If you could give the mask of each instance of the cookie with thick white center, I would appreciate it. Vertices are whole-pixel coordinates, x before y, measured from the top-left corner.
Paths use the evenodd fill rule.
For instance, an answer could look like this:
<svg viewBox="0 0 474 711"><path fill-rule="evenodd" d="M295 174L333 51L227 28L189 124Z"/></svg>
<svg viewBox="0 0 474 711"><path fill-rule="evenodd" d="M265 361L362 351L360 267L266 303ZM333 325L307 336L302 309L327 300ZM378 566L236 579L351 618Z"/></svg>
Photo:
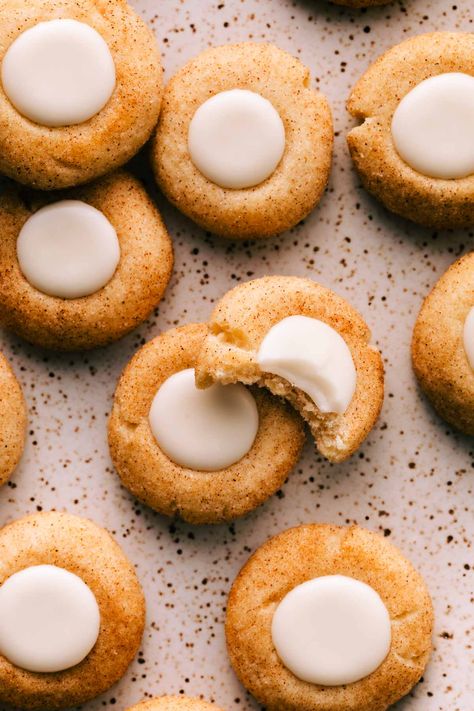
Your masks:
<svg viewBox="0 0 474 711"><path fill-rule="evenodd" d="M339 462L347 458L359 447L374 425L382 407L384 375L382 359L377 349L370 344L371 333L361 315L345 300L329 289L311 280L289 276L269 276L241 284L224 295L215 307L209 323L209 333L198 356L196 370L197 384L204 388L215 382L226 384L239 382L264 386L276 395L288 399L309 424L320 452L330 461Z"/></svg>
<svg viewBox="0 0 474 711"><path fill-rule="evenodd" d="M21 387L12 369L4 355L0 352L0 487L8 480L15 469L22 455L25 443L27 417L26 406Z"/></svg>
<svg viewBox="0 0 474 711"><path fill-rule="evenodd" d="M194 369L197 354L207 334L207 327L203 324L190 324L161 334L140 349L125 369L117 387L109 424L109 444L114 465L125 486L139 499L160 513L170 516L176 515L191 523L218 523L232 520L247 513L260 505L280 488L296 463L304 440L304 428L300 417L285 403L259 388L249 390L240 384L225 386L217 384L206 390L200 390L195 386Z"/></svg>
<svg viewBox="0 0 474 711"><path fill-rule="evenodd" d="M413 37L390 49L377 60L357 82L348 100L348 110L361 123L348 133L348 143L353 161L365 187L391 211L425 226L439 228L467 227L474 223L474 42L472 33L437 32Z"/></svg>
<svg viewBox="0 0 474 711"><path fill-rule="evenodd" d="M145 700L129 708L127 711L221 711L216 705L200 699L182 695L176 696L168 695Z"/></svg>
<svg viewBox="0 0 474 711"><path fill-rule="evenodd" d="M469 435L474 435L474 252L470 252L453 264L438 281L424 301L415 324L412 342L412 360L415 373L421 387L440 416L456 428Z"/></svg>
<svg viewBox="0 0 474 711"><path fill-rule="evenodd" d="M320 201L327 183L331 165L333 134L331 111L326 98L310 86L309 70L297 59L271 44L247 42L210 49L189 62L172 78L165 90L162 110L152 150L152 160L156 178L162 190L174 205L206 230L230 238L255 238L271 236L289 229L303 219Z"/></svg>
<svg viewBox="0 0 474 711"><path fill-rule="evenodd" d="M120 338L144 321L161 299L170 278L173 262L172 243L159 213L139 181L123 171L117 171L89 185L59 193L47 193L32 191L12 185L0 197L0 323L36 345L59 350L79 350L104 345Z"/></svg>
<svg viewBox="0 0 474 711"><path fill-rule="evenodd" d="M160 57L153 33L124 0L19 0L0 0L1 27L0 32L0 172L21 183L43 190L67 188L93 180L126 163L148 140L157 122L162 98L162 71Z"/></svg>
<svg viewBox="0 0 474 711"><path fill-rule="evenodd" d="M233 584L228 600L226 624L227 647L231 663L241 682L265 708L324 711L384 711L411 690L423 674L432 648L433 611L430 596L422 577L394 546L381 536L357 526L341 527L324 524L294 527L271 539L256 551L244 566Z"/></svg>
<svg viewBox="0 0 474 711"><path fill-rule="evenodd" d="M0 574L0 701L16 708L37 710L66 708L82 704L104 692L122 677L138 651L145 625L145 603L142 590L132 565L107 531L88 520L65 513L49 512L27 516L4 527L0 532L0 559L2 563Z"/></svg>

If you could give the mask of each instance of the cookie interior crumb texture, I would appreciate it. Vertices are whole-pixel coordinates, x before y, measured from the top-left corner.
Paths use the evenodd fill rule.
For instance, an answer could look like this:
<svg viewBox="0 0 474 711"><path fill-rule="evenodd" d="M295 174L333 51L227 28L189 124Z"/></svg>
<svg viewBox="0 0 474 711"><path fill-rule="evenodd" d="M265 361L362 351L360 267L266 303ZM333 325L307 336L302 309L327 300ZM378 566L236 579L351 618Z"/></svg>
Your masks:
<svg viewBox="0 0 474 711"><path fill-rule="evenodd" d="M270 276L244 283L225 294L216 306L210 320L209 333L199 354L196 370L197 384L204 388L213 382L256 384L267 388L276 395L287 399L300 413L309 424L318 449L329 461L338 462L345 460L355 452L375 424L383 402L383 366L380 354L370 343L371 334L360 314L347 302L332 291L311 280L285 276ZM342 414L320 412L316 405L305 393L278 376L262 372L257 362L257 355L261 342L272 326L288 316L296 314L322 320L337 331L345 340L352 354L357 373L356 390L348 409Z"/></svg>

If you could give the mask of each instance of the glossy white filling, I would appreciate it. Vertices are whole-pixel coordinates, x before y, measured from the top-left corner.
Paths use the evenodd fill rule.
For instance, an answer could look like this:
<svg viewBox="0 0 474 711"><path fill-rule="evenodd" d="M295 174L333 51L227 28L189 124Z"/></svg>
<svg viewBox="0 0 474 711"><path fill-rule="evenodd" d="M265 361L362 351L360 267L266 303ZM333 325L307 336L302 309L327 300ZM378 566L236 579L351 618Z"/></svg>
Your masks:
<svg viewBox="0 0 474 711"><path fill-rule="evenodd" d="M181 466L191 469L205 471L217 471L228 467L242 459L251 449L258 431L259 419L257 407L253 395L241 384L223 386L216 383L203 391L196 387L194 369L187 369L171 375L160 387L153 401L149 415L150 427L159 446L172 461Z"/></svg>
<svg viewBox="0 0 474 711"><path fill-rule="evenodd" d="M0 653L16 666L31 672L58 672L71 668L84 660L96 643L100 627L100 614L96 599L89 587L76 575L64 569L50 565L38 565L21 570L7 579L0 588Z"/></svg>
<svg viewBox="0 0 474 711"><path fill-rule="evenodd" d="M385 605L376 591L365 583L343 575L329 575L310 580L292 589L282 600L275 611L272 622L272 639L278 655L285 666L298 678L309 683L333 686L353 683L369 675L379 667L389 653L391 642L391 621Z"/></svg>
<svg viewBox="0 0 474 711"><path fill-rule="evenodd" d="M356 389L356 370L349 347L337 331L322 321L304 316L296 315L285 318L270 329L261 344L258 354L258 363L261 370L281 377L307 394L322 413L343 413L347 410Z"/></svg>
<svg viewBox="0 0 474 711"><path fill-rule="evenodd" d="M1 74L3 88L12 105L25 117L38 124L50 127L59 127L83 123L98 113L108 102L115 88L116 80L115 66L109 47L101 35L89 25L72 19L55 19L39 23L20 34L7 50L2 63Z"/></svg>
<svg viewBox="0 0 474 711"><path fill-rule="evenodd" d="M401 100L393 116L392 125L392 135L395 146L402 159L413 168L425 176L444 179L458 179L474 174L474 77L465 73L454 72L441 74L427 79L420 83Z"/></svg>
<svg viewBox="0 0 474 711"><path fill-rule="evenodd" d="M188 148L193 163L204 176L221 187L232 189L244 189L258 185L271 176L277 167L283 155L285 147L285 131L280 115L269 101L257 93L246 90L235 89L217 94L209 99L198 108L189 126L188 141Z"/></svg>
<svg viewBox="0 0 474 711"><path fill-rule="evenodd" d="M463 341L464 349L470 366L474 371L474 307L472 307L469 312L467 316L464 324L463 333Z"/></svg>
<svg viewBox="0 0 474 711"><path fill-rule="evenodd" d="M24 224L17 241L17 255L21 271L30 284L43 293L56 297L67 299L79 298L95 293L108 283L114 274L120 259L120 247L115 229L102 212L84 202L73 200L64 200L47 206L34 213Z"/></svg>

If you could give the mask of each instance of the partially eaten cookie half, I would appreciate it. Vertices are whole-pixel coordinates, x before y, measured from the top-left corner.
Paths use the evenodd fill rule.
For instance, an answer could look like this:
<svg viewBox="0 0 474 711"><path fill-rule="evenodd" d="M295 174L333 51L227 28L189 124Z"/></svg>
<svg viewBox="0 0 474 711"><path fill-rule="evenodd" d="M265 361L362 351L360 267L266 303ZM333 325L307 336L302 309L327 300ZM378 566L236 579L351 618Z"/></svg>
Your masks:
<svg viewBox="0 0 474 711"><path fill-rule="evenodd" d="M370 344L371 333L362 316L346 301L331 290L311 280L292 276L268 276L242 284L225 294L215 308L209 323L209 334L204 341L195 367L197 386L204 388L216 382L226 384L241 382L247 385L256 384L289 401L308 423L321 454L332 462L342 462L357 450L375 424L383 402L384 370L380 352Z"/></svg>

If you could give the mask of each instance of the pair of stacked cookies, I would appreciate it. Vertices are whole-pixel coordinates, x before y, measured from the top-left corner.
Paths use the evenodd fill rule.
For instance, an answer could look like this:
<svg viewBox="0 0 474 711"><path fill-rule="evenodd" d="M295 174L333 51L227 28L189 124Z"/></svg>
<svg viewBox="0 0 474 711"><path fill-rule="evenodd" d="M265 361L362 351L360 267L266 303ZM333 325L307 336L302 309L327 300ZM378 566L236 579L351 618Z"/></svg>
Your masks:
<svg viewBox="0 0 474 711"><path fill-rule="evenodd" d="M177 515L192 523L215 523L231 520L252 510L281 487L297 460L304 440L303 422L308 423L320 453L332 462L340 462L353 455L374 425L383 402L383 366L380 354L370 343L370 330L359 313L337 294L313 281L296 277L272 276L247 282L226 293L216 306L208 324L192 324L166 332L144 346L125 369L117 388L109 426L109 443L114 464L125 485L140 499L162 514Z"/></svg>

